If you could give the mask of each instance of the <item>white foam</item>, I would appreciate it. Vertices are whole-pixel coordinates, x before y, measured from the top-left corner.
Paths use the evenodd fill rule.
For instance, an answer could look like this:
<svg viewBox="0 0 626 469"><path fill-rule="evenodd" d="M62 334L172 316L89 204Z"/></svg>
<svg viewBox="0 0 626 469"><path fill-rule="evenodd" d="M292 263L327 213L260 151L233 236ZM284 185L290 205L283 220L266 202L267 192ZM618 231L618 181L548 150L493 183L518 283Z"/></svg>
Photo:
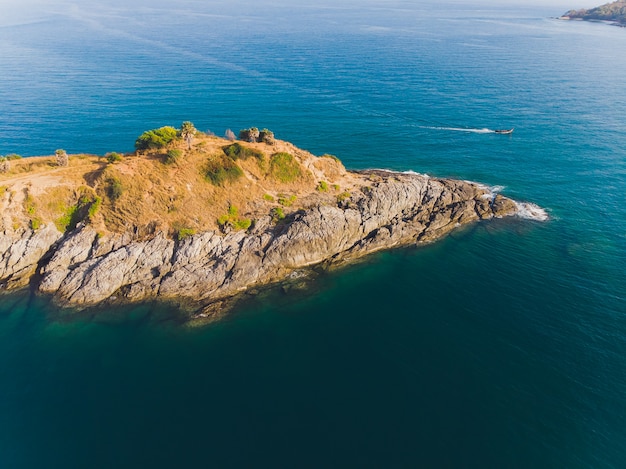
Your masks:
<svg viewBox="0 0 626 469"><path fill-rule="evenodd" d="M428 174L424 173L419 173L415 171L411 170L406 170L408 171L403 171L402 174L408 174L415 175L427 178L431 178L430 177Z"/></svg>
<svg viewBox="0 0 626 469"><path fill-rule="evenodd" d="M515 202L517 209L516 215L521 218L534 220L541 221L545 221L549 219L548 213L542 208L534 204L530 203L519 202Z"/></svg>
<svg viewBox="0 0 626 469"><path fill-rule="evenodd" d="M404 174L415 175L420 176L426 178L430 178L429 174L423 173L419 173L415 171L411 170L401 171L397 171L386 169L381 169L375 168L371 170L373 171L377 171L389 173L394 174L392 173L400 174Z"/></svg>

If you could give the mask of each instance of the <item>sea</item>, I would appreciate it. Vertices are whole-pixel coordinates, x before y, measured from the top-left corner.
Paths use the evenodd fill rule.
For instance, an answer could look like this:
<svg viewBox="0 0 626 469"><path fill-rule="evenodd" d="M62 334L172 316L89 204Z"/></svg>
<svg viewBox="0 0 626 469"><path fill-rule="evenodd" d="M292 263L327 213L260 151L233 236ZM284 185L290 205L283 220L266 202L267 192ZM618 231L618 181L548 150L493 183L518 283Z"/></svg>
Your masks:
<svg viewBox="0 0 626 469"><path fill-rule="evenodd" d="M321 273L304 289L271 289L249 297L223 319L202 327L188 327L171 306L150 303L89 312L64 312L28 290L0 295L0 468L626 468L626 29L605 24L556 20L569 7L536 2L367 0L269 1L24 0L0 2L0 154L49 155L60 147L71 153L130 152L142 131L191 120L198 129L223 135L226 129L269 128L280 138L318 155L336 154L349 169L381 168L478 181L514 199L542 207L549 219L509 218L471 224L432 244L381 252L341 269ZM511 135L497 135L491 130L515 128Z"/></svg>

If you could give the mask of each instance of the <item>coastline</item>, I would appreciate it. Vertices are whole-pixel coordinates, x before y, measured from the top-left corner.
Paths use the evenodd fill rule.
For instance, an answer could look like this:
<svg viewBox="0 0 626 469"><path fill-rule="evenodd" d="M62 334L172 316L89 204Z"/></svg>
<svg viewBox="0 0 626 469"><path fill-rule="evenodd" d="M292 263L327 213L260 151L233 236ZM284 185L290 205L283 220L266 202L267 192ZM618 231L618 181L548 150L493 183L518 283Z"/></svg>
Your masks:
<svg viewBox="0 0 626 469"><path fill-rule="evenodd" d="M246 214L255 217L247 229L236 229L233 225L189 231L185 236L173 236L160 222L151 233L139 232L137 220L125 219L128 226L124 231L103 232L96 219L85 218L63 234L52 221L42 221L42 226L13 228L6 223L0 235L0 291L29 287L39 294L50 296L57 305L78 310L111 304L136 303L155 300L175 303L189 311L192 319L213 319L226 313L236 298L243 292L278 284L299 284L313 265L322 268L344 264L384 249L434 242L459 226L477 221L516 215L521 217L545 220L548 216L536 206L518 203L479 183L431 177L413 172L395 172L384 170L347 171L336 159L314 156L282 141L278 147L291 149L305 175L300 183L288 187L298 193L298 206L278 206L274 200L261 203L256 196L247 206ZM18 210L25 202L17 198L19 186L11 186L1 199L5 209ZM243 183L250 193L253 183L263 184L263 190L274 189L267 180L255 180L249 165ZM133 158L128 169L108 167L104 170L130 170L146 161ZM231 190L242 192L234 183L233 188L215 189L233 198ZM336 193L319 189L327 187L326 179L337 187ZM278 208L286 213L279 221L275 215ZM14 185L24 183L19 177L12 180ZM53 189L64 182L52 181ZM212 137L219 146L226 142ZM110 213L117 214L114 203Z"/></svg>

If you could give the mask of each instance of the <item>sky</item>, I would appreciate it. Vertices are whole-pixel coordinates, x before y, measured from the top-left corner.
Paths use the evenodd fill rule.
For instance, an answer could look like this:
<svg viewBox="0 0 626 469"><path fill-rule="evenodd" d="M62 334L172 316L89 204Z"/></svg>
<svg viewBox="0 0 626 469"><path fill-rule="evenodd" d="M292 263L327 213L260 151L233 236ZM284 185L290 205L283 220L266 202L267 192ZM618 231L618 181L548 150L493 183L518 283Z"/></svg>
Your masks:
<svg viewBox="0 0 626 469"><path fill-rule="evenodd" d="M135 7L170 8L173 0L91 0L87 3L83 0L0 0L0 27L36 21L54 13L66 13L73 5L83 8L101 7L114 9L120 6L124 11ZM501 5L539 6L553 16L558 16L571 9L592 8L607 2L603 0L445 0L440 3L433 0L316 0L315 7L344 8L353 8L357 9L361 6L382 7L399 7L427 5L448 6L458 5L460 7L472 5L493 7L494 9ZM264 6L288 9L297 14L298 8L311 6L311 0L228 0L181 0L175 3L177 8L192 9L198 4L204 12L211 9L214 4L216 12L227 10L229 14L247 14L264 10Z"/></svg>

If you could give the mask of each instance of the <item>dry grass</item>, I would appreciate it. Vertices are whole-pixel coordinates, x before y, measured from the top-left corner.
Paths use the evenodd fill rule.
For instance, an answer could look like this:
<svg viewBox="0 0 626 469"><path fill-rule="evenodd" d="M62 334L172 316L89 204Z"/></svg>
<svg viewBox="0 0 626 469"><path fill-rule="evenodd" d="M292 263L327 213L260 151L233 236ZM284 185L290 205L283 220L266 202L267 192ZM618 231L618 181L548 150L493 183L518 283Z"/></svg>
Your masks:
<svg viewBox="0 0 626 469"><path fill-rule="evenodd" d="M217 186L207 181L203 172L209 159L225 157L222 148L232 142L213 136L197 136L193 149L188 151L182 141L172 147L182 150L182 155L174 164L164 165L162 156L167 150L128 157L114 164L108 164L104 158L87 155L71 155L69 167L61 168L56 166L54 157L35 157L12 161L10 173L0 174L0 186L15 196L1 198L3 210L8 210L12 204L23 205L25 189L35 201L37 215L43 222L56 221L87 192L102 198L102 205L92 222L100 231L123 232L131 229L140 235L159 230L167 231L174 236L182 227L192 233L219 227L216 220L232 206L238 207L240 217L255 219L269 214L281 194L295 194L297 202L287 210L296 210L319 199L318 181L325 180L342 185L342 190L358 183L358 176L346 172L341 163L329 158L319 158L288 143L278 140L271 146L264 143L239 143L263 154L262 158L237 159L236 163L244 174L236 181ZM283 183L270 176L270 156L280 152L290 153L301 171L302 177ZM118 198L113 197L111 187L115 182L122 191ZM22 226L29 222L25 213L21 220Z"/></svg>

